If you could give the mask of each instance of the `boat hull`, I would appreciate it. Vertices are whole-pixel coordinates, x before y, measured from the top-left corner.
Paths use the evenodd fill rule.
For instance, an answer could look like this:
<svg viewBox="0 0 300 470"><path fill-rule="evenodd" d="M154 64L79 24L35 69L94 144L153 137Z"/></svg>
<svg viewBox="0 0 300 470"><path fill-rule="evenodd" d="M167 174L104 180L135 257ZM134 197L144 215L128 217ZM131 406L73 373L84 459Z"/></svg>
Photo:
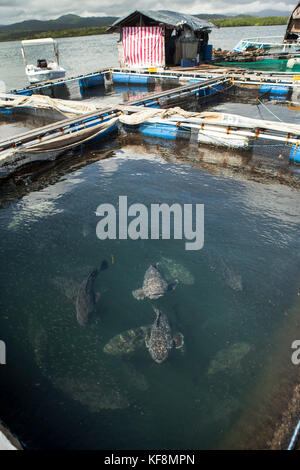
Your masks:
<svg viewBox="0 0 300 470"><path fill-rule="evenodd" d="M27 75L29 82L33 84L35 83L39 83L43 81L53 80L55 79L64 78L67 71L63 70L48 70L44 72L31 73L27 73Z"/></svg>

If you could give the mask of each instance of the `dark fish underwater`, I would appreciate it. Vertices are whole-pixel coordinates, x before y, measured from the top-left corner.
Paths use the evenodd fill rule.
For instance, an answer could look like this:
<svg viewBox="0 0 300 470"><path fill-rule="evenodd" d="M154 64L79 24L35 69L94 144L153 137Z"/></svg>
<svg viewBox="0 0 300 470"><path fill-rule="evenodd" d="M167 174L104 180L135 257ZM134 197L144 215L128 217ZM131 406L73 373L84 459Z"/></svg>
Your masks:
<svg viewBox="0 0 300 470"><path fill-rule="evenodd" d="M92 312L94 311L95 305L98 299L94 291L94 282L98 274L102 271L108 268L108 264L106 260L104 260L101 265L100 269L96 269L91 272L87 279L82 282L79 289L76 301L76 308L77 320L80 325L83 326L87 325L91 317Z"/></svg>

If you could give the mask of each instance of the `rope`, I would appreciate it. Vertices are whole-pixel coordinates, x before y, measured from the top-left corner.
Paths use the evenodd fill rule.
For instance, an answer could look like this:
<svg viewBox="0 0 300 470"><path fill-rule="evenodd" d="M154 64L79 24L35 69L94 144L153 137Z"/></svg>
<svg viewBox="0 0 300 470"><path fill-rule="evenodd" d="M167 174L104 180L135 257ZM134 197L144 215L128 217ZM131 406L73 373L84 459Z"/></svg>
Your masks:
<svg viewBox="0 0 300 470"><path fill-rule="evenodd" d="M281 122L284 122L276 115L265 105L263 105L265 104L261 102L259 98L257 98L257 101L270 113L278 120Z"/></svg>

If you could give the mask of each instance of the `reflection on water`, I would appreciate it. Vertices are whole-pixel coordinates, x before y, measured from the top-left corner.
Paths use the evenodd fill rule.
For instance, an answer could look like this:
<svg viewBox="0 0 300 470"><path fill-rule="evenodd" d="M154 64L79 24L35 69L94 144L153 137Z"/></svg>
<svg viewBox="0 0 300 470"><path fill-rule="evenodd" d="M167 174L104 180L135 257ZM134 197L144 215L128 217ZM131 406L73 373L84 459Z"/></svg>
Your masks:
<svg viewBox="0 0 300 470"><path fill-rule="evenodd" d="M281 327L289 322L289 311L299 287L299 191L280 184L261 184L230 172L225 168L219 171L168 161L168 156L174 158L174 150L136 145L110 151L110 157L58 175L56 170L51 185L39 186L1 208L1 310L3 314L0 319L1 337L7 344L7 366L0 369L2 388L0 393L5 421L31 446L37 448L152 448L187 449L247 446L251 426L256 428L256 422L247 413L262 417L267 410L256 406L268 398L268 386L263 379L272 344L275 356L283 343L274 341L275 332L281 331L286 345L291 340ZM139 202L148 206L154 202L205 203L205 246L200 252L186 252L182 240L97 240L95 230L98 219L95 214L97 206L105 201L117 205L119 194L128 196L128 204ZM175 290L152 302L167 315L173 332L183 332L185 348L172 350L167 361L159 365L152 360L145 346L143 334L155 317L150 300L136 301L131 292L142 284L147 266L160 262L167 281L177 278L179 283ZM95 292L99 292L100 299L95 308L95 320L85 328L77 324L74 300L80 284L94 268L99 267L103 259L108 260L109 268L100 273L95 282ZM288 354L281 357L282 365L288 367L290 349L288 345ZM264 446L264 436L258 434L259 445ZM281 402L280 413L286 405ZM246 419L249 429L243 426Z"/></svg>
<svg viewBox="0 0 300 470"><path fill-rule="evenodd" d="M120 136L115 140L78 152L68 152L55 164L48 162L38 168L27 168L26 179L16 177L1 188L0 233L1 268L0 337L7 345L7 365L1 368L1 416L30 448L113 449L285 448L298 416L299 390L297 367L291 364L291 343L296 339L299 328L299 170L288 165L289 146L256 145L249 151L241 152L135 136ZM127 195L129 203L203 203L205 207L205 246L200 252L186 252L181 240L97 240L95 208L105 201L117 205L119 195ZM152 360L144 342L155 317L150 300L140 302L131 295L141 285L148 265L157 262L161 265L167 282L178 279L178 287L153 303L167 315L173 332L182 332L185 347L171 351L167 361L159 365ZM62 63L72 75L114 64L115 36L62 39ZM53 89L53 96L99 102L130 102L159 87L109 85L87 91L83 97L77 83ZM95 292L100 294L92 323L83 328L77 321L75 304L79 287L93 269L98 268L104 258L110 265L95 280ZM256 97L239 92L235 100L233 93L210 105L210 109L266 119L272 118L268 110L257 104ZM0 78L9 80L11 86L25 86L17 43L1 44L0 54L4 55L12 68L8 72L3 65ZM40 115L37 120L2 120L0 128L1 139L42 124ZM263 100L281 120L296 123L299 118L295 110ZM216 30L212 37L217 41L237 42L236 27L230 37L224 37L224 30ZM202 111L202 102L188 102L181 106ZM95 50L105 53L98 61Z"/></svg>

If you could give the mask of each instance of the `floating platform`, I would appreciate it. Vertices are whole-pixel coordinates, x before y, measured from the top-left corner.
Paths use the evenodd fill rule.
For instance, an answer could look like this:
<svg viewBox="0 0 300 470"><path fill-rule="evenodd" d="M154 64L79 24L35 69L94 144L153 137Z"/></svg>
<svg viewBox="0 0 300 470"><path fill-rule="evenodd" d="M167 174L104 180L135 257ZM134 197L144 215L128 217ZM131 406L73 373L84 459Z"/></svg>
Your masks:
<svg viewBox="0 0 300 470"><path fill-rule="evenodd" d="M300 88L300 77L291 72L255 71L250 71L245 69L218 67L211 65L203 65L192 68L183 69L176 67L155 72L147 70L135 69L109 68L104 69L91 73L83 74L78 76L50 81L28 86L21 89L14 89L9 92L13 94L30 95L34 93L39 94L46 90L54 87L65 86L76 82L81 90L85 90L92 87L104 86L106 81L117 83L147 85L155 83L172 83L176 84L185 83L189 83L191 79L196 79L202 81L225 77L233 79L236 84L249 87L254 86L260 86L264 83L268 83L276 85L280 85L284 84L292 88Z"/></svg>
<svg viewBox="0 0 300 470"><path fill-rule="evenodd" d="M0 142L0 177L5 178L21 166L33 161L53 159L68 149L91 143L117 131L120 122L127 131L158 138L187 140L203 144L236 148L248 148L251 142L261 139L268 141L272 140L291 147L290 162L299 163L300 126L284 123L247 119L240 116L221 113L206 113L206 117L198 113L188 113L179 109L177 118L154 112L165 110L193 96L207 99L231 88L237 81L235 77L212 69L215 76L208 79L202 72L189 72L167 71L156 73L117 69L106 69L96 73L32 86L16 91L14 96L11 92L2 98L0 109L4 113L10 110L14 101L24 107L49 109L65 111L72 115L72 107L74 116ZM131 106L113 105L98 106L93 104L97 109L92 111L82 102L63 101L35 95L38 91L48 87L75 81L76 79L80 88L104 85L106 81L122 84L132 83L138 86L165 80L178 81L184 80L185 84L168 90L148 94L144 97L131 102ZM291 90L291 86L300 86L292 77L264 76L260 78L257 87L261 93L271 93L285 98ZM243 84L250 80L252 86L256 83L257 75L237 75ZM131 121L121 116L125 114L137 114L142 117ZM43 100L39 106L38 100Z"/></svg>
<svg viewBox="0 0 300 470"><path fill-rule="evenodd" d="M11 155L19 151L37 150L37 144L41 150L41 144L59 138L62 144L63 138L76 132L78 133L89 128L97 126L116 117L124 107L116 106L105 106L100 109L91 113L82 113L81 117L67 119L26 133L20 136L0 142L0 161L6 159ZM152 108L161 108L172 102L176 102L180 99L184 99L189 96L193 95L198 96L210 96L219 93L223 88L232 86L232 79L224 78L195 83L183 86L163 92L156 93L152 93L142 99L132 102L133 108L140 106ZM55 106L56 100L52 100L47 103L50 110L51 104L54 110L58 109L61 104L61 100L57 100L57 106ZM8 94L6 98L8 108L10 105L10 100L13 101L12 95ZM81 141L81 134L78 140L73 139L74 146ZM3 109L9 109L2 106ZM47 106L46 102L43 107ZM32 107L35 106L33 102Z"/></svg>
<svg viewBox="0 0 300 470"><path fill-rule="evenodd" d="M59 86L66 85L77 82L79 86L79 88L84 89L101 86L104 86L105 76L110 74L110 69L104 69L99 71L91 73L84 74L74 77L58 79L31 85L20 89L14 89L9 92L13 94L24 95L30 96L34 93L39 93L43 90L50 89L53 87Z"/></svg>

